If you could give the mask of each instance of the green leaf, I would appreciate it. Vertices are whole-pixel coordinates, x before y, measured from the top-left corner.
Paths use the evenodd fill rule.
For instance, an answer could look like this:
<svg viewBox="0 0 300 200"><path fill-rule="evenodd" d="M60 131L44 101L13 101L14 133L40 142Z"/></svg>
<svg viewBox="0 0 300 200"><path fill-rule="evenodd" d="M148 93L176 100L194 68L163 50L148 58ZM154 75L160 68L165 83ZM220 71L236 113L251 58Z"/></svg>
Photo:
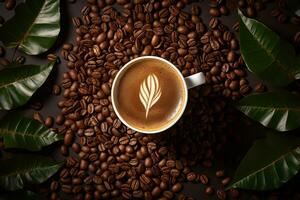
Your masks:
<svg viewBox="0 0 300 200"><path fill-rule="evenodd" d="M38 65L11 65L4 69L0 71L0 109L9 110L22 105L26 103L38 88L44 83L51 71L55 63L56 62L51 62L44 65L36 66Z"/></svg>
<svg viewBox="0 0 300 200"><path fill-rule="evenodd" d="M15 16L6 22L0 29L0 36L1 40L6 47L18 47L22 51L30 55L36 55L44 52L48 50L55 42L60 31L60 4L59 0L26 0L26 3L21 3L16 7L15 12Z"/></svg>
<svg viewBox="0 0 300 200"><path fill-rule="evenodd" d="M296 79L295 77L299 72L300 67L296 60L295 51L292 45L280 39L278 35L263 24L253 19L245 17L239 10L240 32L240 47L243 58L249 70L254 73L263 80L275 85L286 85L290 83Z"/></svg>
<svg viewBox="0 0 300 200"><path fill-rule="evenodd" d="M19 114L11 114L4 117L0 122L0 135L3 139L5 148L19 148L28 150L33 151L39 151L43 147L51 144L55 142L63 139L63 137L48 129L44 125L40 123L35 120L25 117Z"/></svg>
<svg viewBox="0 0 300 200"><path fill-rule="evenodd" d="M300 168L300 138L298 137L287 135L283 135L276 133L270 133L267 138L257 140L248 152L241 162L236 172L233 180L231 185L227 189L232 187L235 188L239 188L257 190L269 190L277 188L294 176L298 172Z"/></svg>
<svg viewBox="0 0 300 200"><path fill-rule="evenodd" d="M295 129L300 126L300 96L298 95L286 92L271 92L267 93L255 94L244 97L236 105L237 108L249 117L267 127L275 129L279 131L287 131Z"/></svg>
<svg viewBox="0 0 300 200"><path fill-rule="evenodd" d="M57 171L63 164L63 162L56 162L50 158L34 155L29 155L27 154L23 155L17 154L10 158L0 161L0 187L7 190L16 190L21 189L27 184L36 184L41 183L45 181L50 177L57 172Z"/></svg>
<svg viewBox="0 0 300 200"><path fill-rule="evenodd" d="M3 193L5 194L0 194L0 200L16 200L20 199L25 200L41 200L41 197L34 193L30 191L22 190L16 190L18 191L9 192Z"/></svg>

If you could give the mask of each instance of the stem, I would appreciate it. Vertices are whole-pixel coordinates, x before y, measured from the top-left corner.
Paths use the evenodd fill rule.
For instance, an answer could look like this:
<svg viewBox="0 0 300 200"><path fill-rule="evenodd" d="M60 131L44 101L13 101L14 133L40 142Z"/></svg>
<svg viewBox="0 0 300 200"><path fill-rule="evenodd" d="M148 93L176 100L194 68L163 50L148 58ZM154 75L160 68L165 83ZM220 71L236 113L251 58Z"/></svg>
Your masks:
<svg viewBox="0 0 300 200"><path fill-rule="evenodd" d="M18 48L18 47L17 45L14 49L13 55L12 56L11 61L12 63L16 54L16 52Z"/></svg>

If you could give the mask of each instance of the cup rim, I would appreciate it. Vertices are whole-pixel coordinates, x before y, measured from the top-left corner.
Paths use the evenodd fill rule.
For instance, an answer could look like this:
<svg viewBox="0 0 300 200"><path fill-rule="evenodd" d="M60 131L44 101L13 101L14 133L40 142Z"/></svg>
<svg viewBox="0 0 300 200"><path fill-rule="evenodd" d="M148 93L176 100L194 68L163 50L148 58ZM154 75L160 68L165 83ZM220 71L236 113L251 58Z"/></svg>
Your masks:
<svg viewBox="0 0 300 200"><path fill-rule="evenodd" d="M114 111L119 119L121 120L121 122L131 129L138 132L149 134L156 134L164 131L168 129L174 125L181 117L185 111L188 99L188 91L187 86L185 80L183 76L177 67L169 61L163 58L156 56L141 56L136 58L135 58L125 64L119 71L115 77L113 81L111 92L111 96L112 104ZM164 127L160 129L149 131L136 128L127 123L120 114L117 109L115 103L115 97L114 93L117 80L120 79L122 72L126 71L131 64L138 61L144 59L155 59L166 63L174 69L179 76L184 86L184 90L185 94L184 100L182 108L176 118L169 125Z"/></svg>

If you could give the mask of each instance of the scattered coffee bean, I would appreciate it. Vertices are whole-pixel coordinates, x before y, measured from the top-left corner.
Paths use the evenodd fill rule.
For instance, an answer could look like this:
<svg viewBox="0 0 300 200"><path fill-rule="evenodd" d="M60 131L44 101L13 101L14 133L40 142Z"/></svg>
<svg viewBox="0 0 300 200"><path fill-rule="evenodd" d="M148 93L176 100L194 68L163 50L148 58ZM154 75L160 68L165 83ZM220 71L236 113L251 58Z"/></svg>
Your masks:
<svg viewBox="0 0 300 200"><path fill-rule="evenodd" d="M296 33L294 37L294 43L298 44L299 42L300 44L300 31Z"/></svg>
<svg viewBox="0 0 300 200"><path fill-rule="evenodd" d="M15 8L14 7L16 6L16 0L5 0L5 7L7 10L11 10Z"/></svg>
<svg viewBox="0 0 300 200"><path fill-rule="evenodd" d="M263 83L257 83L254 88L254 91L260 93L265 91L266 89L266 88Z"/></svg>
<svg viewBox="0 0 300 200"><path fill-rule="evenodd" d="M52 127L53 125L53 117L49 116L45 119L45 126L48 127Z"/></svg>
<svg viewBox="0 0 300 200"><path fill-rule="evenodd" d="M44 124L44 121L42 115L38 112L34 112L33 115L33 119L34 119L43 124Z"/></svg>
<svg viewBox="0 0 300 200"><path fill-rule="evenodd" d="M5 58L0 58L0 66L6 66L10 64L10 62Z"/></svg>
<svg viewBox="0 0 300 200"><path fill-rule="evenodd" d="M59 95L61 93L61 89L60 86L55 84L54 86L53 84L52 93L52 94L57 95Z"/></svg>
<svg viewBox="0 0 300 200"><path fill-rule="evenodd" d="M226 193L222 190L217 190L217 194L216 192L217 196L217 198L220 200L225 200L226 198Z"/></svg>
<svg viewBox="0 0 300 200"><path fill-rule="evenodd" d="M216 171L216 175L215 173L216 177L220 178L223 177L224 177L225 173L224 174L224 170L220 170Z"/></svg>
<svg viewBox="0 0 300 200"><path fill-rule="evenodd" d="M230 188L229 193L231 197L236 199L237 198L239 197L239 191L236 189L231 189Z"/></svg>
<svg viewBox="0 0 300 200"><path fill-rule="evenodd" d="M58 60L58 56L54 54L48 54L47 57L48 60L51 61L57 61Z"/></svg>
<svg viewBox="0 0 300 200"><path fill-rule="evenodd" d="M231 180L231 179L232 178L228 177L226 178L221 181L224 186L227 186Z"/></svg>
<svg viewBox="0 0 300 200"><path fill-rule="evenodd" d="M214 191L213 187L209 186L205 188L205 194L210 195L211 195L215 192Z"/></svg>
<svg viewBox="0 0 300 200"><path fill-rule="evenodd" d="M209 183L209 180L207 176L205 175L200 175L199 178L200 182L205 185Z"/></svg>

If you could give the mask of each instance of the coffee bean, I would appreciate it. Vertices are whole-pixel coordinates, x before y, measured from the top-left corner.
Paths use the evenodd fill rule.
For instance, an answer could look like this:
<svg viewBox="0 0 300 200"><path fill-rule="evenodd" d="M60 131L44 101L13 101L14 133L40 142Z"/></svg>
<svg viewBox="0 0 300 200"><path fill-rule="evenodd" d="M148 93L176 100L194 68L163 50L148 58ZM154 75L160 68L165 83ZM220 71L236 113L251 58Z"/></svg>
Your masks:
<svg viewBox="0 0 300 200"><path fill-rule="evenodd" d="M183 186L181 183L176 183L176 184L172 186L172 190L175 194L176 193L180 191L181 191L181 190Z"/></svg>
<svg viewBox="0 0 300 200"><path fill-rule="evenodd" d="M145 160L145 167L149 167L148 168L152 167L153 163L152 159L149 157L148 156Z"/></svg>
<svg viewBox="0 0 300 200"><path fill-rule="evenodd" d="M67 156L68 154L68 147L66 145L62 145L60 149L60 151L63 156Z"/></svg>
<svg viewBox="0 0 300 200"><path fill-rule="evenodd" d="M53 125L53 117L49 116L45 119L45 126L48 127L52 127Z"/></svg>
<svg viewBox="0 0 300 200"><path fill-rule="evenodd" d="M0 58L0 66L6 66L10 64L10 62L5 58Z"/></svg>
<svg viewBox="0 0 300 200"><path fill-rule="evenodd" d="M43 124L44 124L44 121L42 115L38 112L34 112L33 115L33 119L34 119Z"/></svg>
<svg viewBox="0 0 300 200"><path fill-rule="evenodd" d="M298 44L299 42L300 44L300 31L296 33L294 37L294 43Z"/></svg>
<svg viewBox="0 0 300 200"><path fill-rule="evenodd" d="M217 18L211 18L209 22L209 27L213 29L217 27L218 26L218 22L219 23Z"/></svg>
<svg viewBox="0 0 300 200"><path fill-rule="evenodd" d="M152 190L151 195L154 197L158 197L160 195L161 191L160 187L156 187Z"/></svg>
<svg viewBox="0 0 300 200"><path fill-rule="evenodd" d="M217 196L217 198L220 200L225 200L226 198L226 193L225 192L221 190L217 190L217 194L216 192Z"/></svg>
<svg viewBox="0 0 300 200"><path fill-rule="evenodd" d="M221 14L226 16L227 15L229 14L229 11L227 7L225 6L221 6L219 9L219 10Z"/></svg>
<svg viewBox="0 0 300 200"><path fill-rule="evenodd" d="M254 8L255 7L249 6L246 8L246 12L249 18L250 17L255 17L256 16L256 12Z"/></svg>
<svg viewBox="0 0 300 200"><path fill-rule="evenodd" d="M239 196L239 191L237 189L233 189L233 188L229 190L229 193L232 198L238 198Z"/></svg>
<svg viewBox="0 0 300 200"><path fill-rule="evenodd" d="M51 61L57 61L58 57L57 55L53 54L48 54L47 57L48 60Z"/></svg>
<svg viewBox="0 0 300 200"><path fill-rule="evenodd" d="M58 115L56 118L56 124L58 125L62 125L64 123L65 119L63 115Z"/></svg>
<svg viewBox="0 0 300 200"><path fill-rule="evenodd" d="M280 23L285 23L287 20L288 19L286 15L282 13L283 14L281 14L277 17L277 21Z"/></svg>
<svg viewBox="0 0 300 200"><path fill-rule="evenodd" d="M225 175L224 170L218 170L218 172L217 170L215 174L217 178L218 177L219 178L224 176Z"/></svg>
<svg viewBox="0 0 300 200"><path fill-rule="evenodd" d="M58 189L59 183L56 181L52 181L50 187L51 192L52 191L56 191Z"/></svg>
<svg viewBox="0 0 300 200"><path fill-rule="evenodd" d="M196 180L197 176L196 173L192 172L191 172L187 174L187 180L191 182L195 180Z"/></svg>
<svg viewBox="0 0 300 200"><path fill-rule="evenodd" d="M232 178L228 177L224 179L223 178L222 183L224 186L228 185L231 180L231 179Z"/></svg>
<svg viewBox="0 0 300 200"><path fill-rule="evenodd" d="M200 182L205 185L208 184L209 180L207 176L203 174L204 175L200 175L199 178Z"/></svg>
<svg viewBox="0 0 300 200"><path fill-rule="evenodd" d="M164 191L163 194L163 196L167 198L168 199L173 199L174 195L171 191Z"/></svg>
<svg viewBox="0 0 300 200"><path fill-rule="evenodd" d="M257 83L255 86L254 91L256 92L260 92L258 93L263 92L266 90L266 89L263 83Z"/></svg>
<svg viewBox="0 0 300 200"><path fill-rule="evenodd" d="M213 17L219 17L220 15L220 11L216 8L213 7L209 8L209 14Z"/></svg>
<svg viewBox="0 0 300 200"><path fill-rule="evenodd" d="M292 16L290 20L291 23L295 25L300 25L300 18L297 16ZM1 25L1 21L0 19L0 23Z"/></svg>
<svg viewBox="0 0 300 200"><path fill-rule="evenodd" d="M211 195L215 192L214 191L213 187L209 186L205 188L205 194L210 195Z"/></svg>
<svg viewBox="0 0 300 200"><path fill-rule="evenodd" d="M244 95L245 95L250 92L251 89L249 85L244 85L240 87L240 93Z"/></svg>
<svg viewBox="0 0 300 200"><path fill-rule="evenodd" d="M64 140L64 145L68 146L72 144L74 137L75 136L71 133L67 133L66 135L65 133Z"/></svg>
<svg viewBox="0 0 300 200"><path fill-rule="evenodd" d="M15 8L14 7L16 6L16 0L5 0L5 7L7 10L11 10Z"/></svg>
<svg viewBox="0 0 300 200"><path fill-rule="evenodd" d="M61 93L61 89L59 85L55 84L54 86L53 84L52 93L52 94L57 95L59 95Z"/></svg>

